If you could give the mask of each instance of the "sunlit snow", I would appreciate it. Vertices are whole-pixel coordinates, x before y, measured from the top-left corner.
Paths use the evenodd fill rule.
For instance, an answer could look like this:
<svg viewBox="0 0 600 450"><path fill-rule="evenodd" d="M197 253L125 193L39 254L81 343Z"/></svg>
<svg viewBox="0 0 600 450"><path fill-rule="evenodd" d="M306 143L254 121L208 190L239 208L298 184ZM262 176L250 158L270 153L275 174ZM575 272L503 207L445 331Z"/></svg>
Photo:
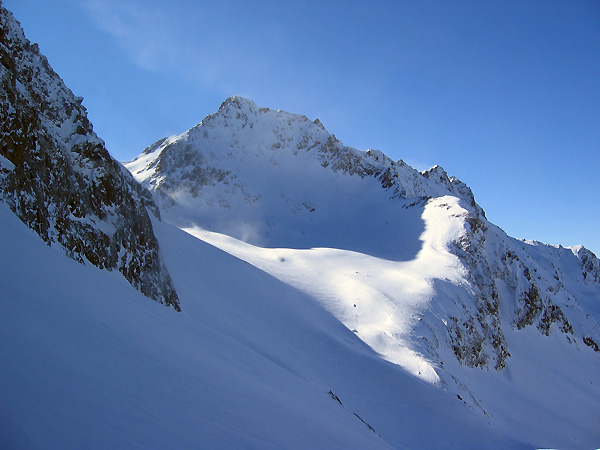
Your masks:
<svg viewBox="0 0 600 450"><path fill-rule="evenodd" d="M422 248L412 261L391 261L351 251L326 248L304 249L264 248L251 245L223 234L207 231L197 227L182 229L258 267L319 300L323 306L376 351L386 359L400 365L411 373L429 382L437 383L439 378L431 361L413 349L409 340L413 326L434 295L431 279L439 278L459 284L464 283L462 266L457 257L448 252L447 247L463 233L463 222L457 218L467 212L458 205L458 199L454 197L442 197L428 203L422 215L426 230L421 234Z"/></svg>

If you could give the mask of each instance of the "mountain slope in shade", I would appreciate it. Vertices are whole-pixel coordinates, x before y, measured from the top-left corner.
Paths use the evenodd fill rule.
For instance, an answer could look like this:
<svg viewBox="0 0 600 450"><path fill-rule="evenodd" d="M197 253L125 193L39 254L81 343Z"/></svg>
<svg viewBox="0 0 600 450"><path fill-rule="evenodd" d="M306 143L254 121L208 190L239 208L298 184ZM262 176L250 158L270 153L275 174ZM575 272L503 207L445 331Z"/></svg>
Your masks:
<svg viewBox="0 0 600 450"><path fill-rule="evenodd" d="M130 283L147 296L178 309L178 298L163 262L147 210L159 214L154 202L108 153L103 143L94 132L79 98L74 96L40 53L38 47L26 39L20 26L10 13L0 5L0 174L0 200L8 204L13 212L49 245L60 245L70 258L109 270L117 269Z"/></svg>
<svg viewBox="0 0 600 450"><path fill-rule="evenodd" d="M394 162L378 151L361 152L343 145L319 123L298 115L261 108L245 98L233 97L225 101L219 110L185 133L158 141L125 166L152 192L166 220L248 262L308 294L385 359L460 399L484 421L512 438L535 445L571 447L600 441L597 426L600 415L600 354L597 347L600 340L600 291L598 259L583 247L565 248L515 240L487 220L468 187L437 166L421 174L400 161Z"/></svg>

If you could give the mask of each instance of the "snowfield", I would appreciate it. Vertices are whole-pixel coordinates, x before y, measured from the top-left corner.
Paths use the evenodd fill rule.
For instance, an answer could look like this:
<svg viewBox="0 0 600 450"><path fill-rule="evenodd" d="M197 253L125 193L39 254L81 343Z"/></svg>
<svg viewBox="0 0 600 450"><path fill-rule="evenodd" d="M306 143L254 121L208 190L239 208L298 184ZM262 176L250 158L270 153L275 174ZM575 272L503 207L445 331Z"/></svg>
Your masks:
<svg viewBox="0 0 600 450"><path fill-rule="evenodd" d="M439 348L439 362L420 351L418 333L435 320L444 321L445 305L469 290L464 267L456 257L447 251L448 247L463 231L458 220L454 224L449 216L459 217L456 211L461 209L456 198L440 198L430 202L422 213L426 228L421 237L422 249L412 261L390 261L351 251L324 248L306 249L264 248L256 247L228 236L194 227L185 231L248 262L309 295L384 359L400 366L408 373L437 387L440 397L451 393L472 413L493 429L535 448L595 448L600 440L597 424L600 417L600 376L597 356L583 346L574 352L571 343L560 335L541 336L537 330L525 329L517 332L509 329L506 333L511 354L510 365L501 372L464 367L457 362L450 349ZM509 325L512 311L505 307L502 314ZM516 441L506 448L518 448Z"/></svg>
<svg viewBox="0 0 600 450"><path fill-rule="evenodd" d="M455 397L384 360L309 297L253 267L166 224L156 223L156 232L183 305L181 314L142 297L119 275L79 264L44 243L1 204L1 276L0 355L4 367L0 374L0 447L17 449L112 448L345 448L442 448L452 441L459 448L530 448L498 433Z"/></svg>
<svg viewBox="0 0 600 450"><path fill-rule="evenodd" d="M458 258L448 252L447 247L464 232L461 221L456 218L449 217L448 210L466 212L458 206L458 199L454 197L442 197L429 203L422 214L426 230L421 234L422 248L412 261L391 261L356 252L329 248L295 249L256 247L225 235L205 231L197 227L184 230L260 268L315 298L331 313L385 359L400 365L410 373L433 384L440 382L433 363L411 347L410 339L415 323L434 295L433 278L442 278L456 284L464 284L464 269Z"/></svg>

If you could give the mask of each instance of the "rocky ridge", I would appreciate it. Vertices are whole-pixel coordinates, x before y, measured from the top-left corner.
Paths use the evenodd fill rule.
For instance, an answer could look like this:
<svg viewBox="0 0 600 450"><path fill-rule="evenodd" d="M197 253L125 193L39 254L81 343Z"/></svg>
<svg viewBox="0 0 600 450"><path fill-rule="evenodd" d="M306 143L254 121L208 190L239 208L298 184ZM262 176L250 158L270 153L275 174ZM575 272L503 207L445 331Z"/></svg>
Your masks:
<svg viewBox="0 0 600 450"><path fill-rule="evenodd" d="M372 150L365 152L344 145L334 135L329 133L318 119L311 121L305 116L259 107L252 101L238 96L232 96L223 102L217 113L206 116L199 125L180 135L161 139L144 150L143 154L126 165L136 173L145 173L143 178L137 178L164 199L163 206L168 209L170 201L166 200L184 192L195 198L201 195L207 188L218 184L231 186L227 193L233 194L237 189L245 193L245 203L251 203L260 193L250 192L247 183L231 170L222 166L232 160L243 162L255 157L267 157L273 165L283 164L282 157L294 156L302 160L305 153L319 162L320 166L341 174L375 179L391 198L427 197L433 194L438 196L448 192L460 197L479 212L484 213L475 202L471 190L457 178L448 176L442 168L437 166L421 174L401 160L393 161L380 151ZM225 137L229 151L223 152L219 147L223 129L232 138Z"/></svg>
<svg viewBox="0 0 600 450"><path fill-rule="evenodd" d="M567 248L550 246L537 242L525 242L509 237L500 229L479 215L468 213L464 215L465 228L461 237L452 243L450 251L456 255L464 266L468 286L461 295L442 307L435 305L432 310L433 314L422 327L421 334L426 337L423 352L440 361L439 350L446 346L450 347L458 361L469 367L490 368L500 371L509 365L511 350L507 340L509 334L517 336L520 330L533 327L543 336L562 335L565 341L572 345L575 352L586 352L586 346L597 352L600 330L597 316L587 313L597 309L600 285L594 276L598 260L592 252L581 247ZM438 285L443 291L443 280Z"/></svg>
<svg viewBox="0 0 600 450"><path fill-rule="evenodd" d="M0 5L0 148L0 199L48 244L61 246L69 257L81 262L87 262L102 269L117 270L138 290L148 297L179 310L178 298L169 274L163 262L148 211L159 219L159 211L151 197L108 153L103 142L94 132L81 98L73 95L40 52L38 45L29 43L14 16Z"/></svg>

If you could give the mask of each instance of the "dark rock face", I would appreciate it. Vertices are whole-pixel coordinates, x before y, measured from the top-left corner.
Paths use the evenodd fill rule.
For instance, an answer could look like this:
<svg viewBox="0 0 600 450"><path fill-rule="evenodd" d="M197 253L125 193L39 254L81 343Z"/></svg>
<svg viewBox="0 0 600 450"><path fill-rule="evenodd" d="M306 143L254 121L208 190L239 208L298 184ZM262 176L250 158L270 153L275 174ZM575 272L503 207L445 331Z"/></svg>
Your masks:
<svg viewBox="0 0 600 450"><path fill-rule="evenodd" d="M134 287L148 297L179 310L178 298L161 256L148 211L158 217L158 210L149 194L108 154L103 142L94 133L80 98L75 97L49 65L45 57L39 53L38 47L29 43L12 14L0 6L0 197L22 221L35 231L49 245L60 244L68 256L82 263L86 261L102 269L118 269Z"/></svg>
<svg viewBox="0 0 600 450"><path fill-rule="evenodd" d="M462 306L467 312L467 319L450 318L448 327L449 341L457 358L464 364L471 367L483 367L492 362L496 370L503 370L510 355L505 337L505 333L516 333L528 327L535 327L544 336L560 332L569 343L574 344L581 339L588 346L598 352L594 338L598 330L596 321L588 314L584 318L577 296L596 298L598 286L596 272L598 261L594 254L582 247L570 248L554 247L535 242L527 243L510 238L480 215L469 213L465 220L468 225L467 231L455 245L453 253L457 255L468 270L468 278L474 290L475 303L465 302ZM505 318L510 317L512 323L503 325L499 311L504 304ZM582 269L581 276L577 276L576 268L580 265Z"/></svg>
<svg viewBox="0 0 600 450"><path fill-rule="evenodd" d="M578 247L576 251L576 255L580 261L582 273L583 278L590 283L600 283L600 262L594 253L582 247Z"/></svg>

